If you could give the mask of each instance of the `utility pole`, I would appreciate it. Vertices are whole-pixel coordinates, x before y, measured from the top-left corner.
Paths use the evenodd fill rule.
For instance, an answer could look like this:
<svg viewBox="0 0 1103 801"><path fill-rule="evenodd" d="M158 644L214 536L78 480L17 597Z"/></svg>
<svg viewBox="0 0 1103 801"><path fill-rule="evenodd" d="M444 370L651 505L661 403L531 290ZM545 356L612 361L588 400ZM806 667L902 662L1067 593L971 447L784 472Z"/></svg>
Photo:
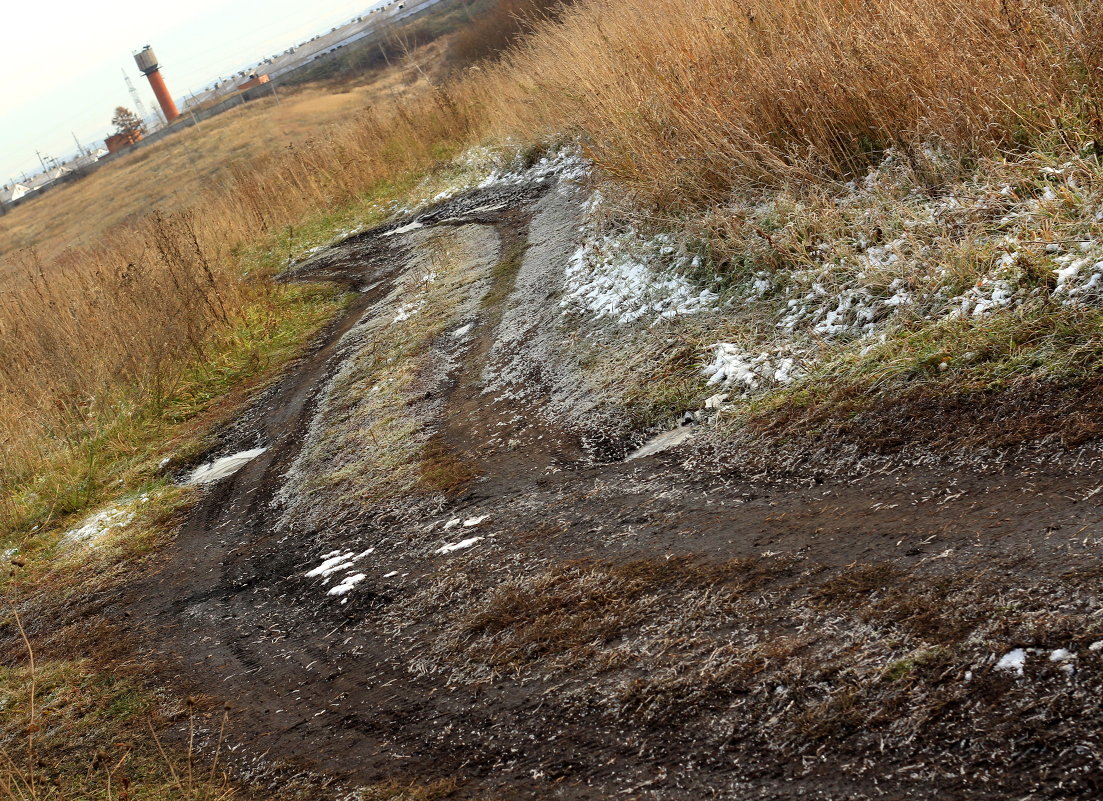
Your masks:
<svg viewBox="0 0 1103 801"><path fill-rule="evenodd" d="M136 111L144 123L148 115L148 112L130 78L123 68L122 73ZM157 119L162 119L159 114Z"/></svg>
<svg viewBox="0 0 1103 801"><path fill-rule="evenodd" d="M75 132L71 132L73 138L78 148L78 152L79 152L81 156L87 156L88 154L80 142L76 137Z"/></svg>

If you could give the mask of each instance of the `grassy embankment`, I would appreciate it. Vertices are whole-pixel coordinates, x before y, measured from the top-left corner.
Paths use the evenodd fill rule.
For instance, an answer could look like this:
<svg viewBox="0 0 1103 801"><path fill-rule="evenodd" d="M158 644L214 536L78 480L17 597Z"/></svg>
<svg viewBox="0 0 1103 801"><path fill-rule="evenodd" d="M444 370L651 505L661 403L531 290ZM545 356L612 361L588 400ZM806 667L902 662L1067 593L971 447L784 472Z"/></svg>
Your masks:
<svg viewBox="0 0 1103 801"><path fill-rule="evenodd" d="M580 135L603 175L629 191L634 202L654 219L689 227L710 256L708 267L735 283L765 268L775 281L818 261L812 246L871 222L842 219L829 201L841 181L870 167L891 147L912 164L910 191L935 194L997 160L1022 157L1036 147L1073 155L1097 141L1100 55L1089 34L1100 12L1073 0L1050 3L978 3L968 9L940 0L925 2L923 11L892 0L862 5L822 0L780 5L765 1L736 9L728 0L648 4L622 0L611 4L577 3L558 21L544 23L498 64L463 75L444 87L425 82L394 105L377 104L350 123L288 149L237 161L180 213L115 228L98 242L43 264L34 252L17 254L3 318L4 487L22 484L65 435L104 428L101 412L121 386L158 405L164 388L178 382L160 373L207 362L206 340L246 323L235 315L269 306L286 292L263 281L240 282L240 254L281 234L305 230L302 221L356 206L374 188L440 162L468 142L490 135L531 142L566 133ZM738 194L762 197L789 193L800 212L760 223L730 200ZM946 155L938 169L926 169L920 154L932 142ZM979 275L991 253L954 253ZM916 360L925 360L933 344L912 336ZM71 191L98 191L93 178ZM1041 221L1038 241L1054 238Z"/></svg>
<svg viewBox="0 0 1103 801"><path fill-rule="evenodd" d="M546 26L475 84L496 130L527 140L566 130L579 133L601 173L627 196L630 213L659 229L676 229L705 258L702 279L721 278L742 309L685 335L684 357L663 367L670 381L702 396L699 366L707 342L741 343L751 355L799 346L810 379L764 403L765 415L776 416L781 406L820 407L811 417L850 416L858 406L906 387L929 395L1041 384L1064 387L1094 380L1103 353L1102 320L1091 303L1069 304L1056 290L1056 275L1075 246L1094 262L1103 184L1099 161L1103 133L1103 51L1095 34L1103 12L1082 0L985 0L980 3L814 0L793 3L669 0L655 3L615 0L609 3L578 3L560 24ZM788 301L821 291L820 311L847 318L847 291L866 290L878 332L887 336L872 349L858 335L800 322L790 337L777 334ZM954 298L976 285L987 294L1002 280L1013 297L1004 310L953 317L931 297ZM906 314L887 309L892 279L904 281L914 296ZM890 153L894 166L861 180ZM870 264L875 245L893 266ZM758 279L770 284L762 298L748 288ZM1010 253L1014 263L1004 270L999 260Z"/></svg>

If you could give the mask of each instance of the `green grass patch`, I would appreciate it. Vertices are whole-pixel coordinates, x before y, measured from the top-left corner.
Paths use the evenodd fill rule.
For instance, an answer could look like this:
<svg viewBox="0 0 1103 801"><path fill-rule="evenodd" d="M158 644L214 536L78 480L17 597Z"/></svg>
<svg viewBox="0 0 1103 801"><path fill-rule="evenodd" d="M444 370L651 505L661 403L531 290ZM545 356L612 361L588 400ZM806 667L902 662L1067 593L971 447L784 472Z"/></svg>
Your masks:
<svg viewBox="0 0 1103 801"><path fill-rule="evenodd" d="M56 432L49 449L36 463L5 466L0 499L0 546L26 548L30 537L108 500L137 491L156 479L162 458L187 456L201 448L203 431L187 424L213 409L217 401L236 388L270 374L301 352L302 345L341 309L345 301L334 288L318 285L272 285L222 334L211 339L205 352L170 378L91 406L71 431Z"/></svg>

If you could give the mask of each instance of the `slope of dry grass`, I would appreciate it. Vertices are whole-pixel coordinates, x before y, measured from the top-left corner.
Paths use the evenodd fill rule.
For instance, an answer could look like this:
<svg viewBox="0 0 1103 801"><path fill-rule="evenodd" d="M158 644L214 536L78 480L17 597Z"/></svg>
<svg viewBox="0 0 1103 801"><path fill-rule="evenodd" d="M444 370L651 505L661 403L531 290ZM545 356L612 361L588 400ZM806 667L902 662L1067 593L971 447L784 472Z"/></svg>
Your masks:
<svg viewBox="0 0 1103 801"><path fill-rule="evenodd" d="M360 208L360 219L370 219L372 198L454 153L468 125L462 111L443 92L430 92L399 107L365 110L329 136L232 165L218 187L197 194L190 205L111 230L93 246L68 251L46 261L31 250L18 253L0 305L0 502L6 532L76 509L99 498L107 455L121 459L154 423L180 405L192 408L186 396L198 384L203 395L227 391L236 377L252 374L262 352L287 347L286 335L307 336L323 316L331 300L276 286L270 280L305 229L334 210Z"/></svg>

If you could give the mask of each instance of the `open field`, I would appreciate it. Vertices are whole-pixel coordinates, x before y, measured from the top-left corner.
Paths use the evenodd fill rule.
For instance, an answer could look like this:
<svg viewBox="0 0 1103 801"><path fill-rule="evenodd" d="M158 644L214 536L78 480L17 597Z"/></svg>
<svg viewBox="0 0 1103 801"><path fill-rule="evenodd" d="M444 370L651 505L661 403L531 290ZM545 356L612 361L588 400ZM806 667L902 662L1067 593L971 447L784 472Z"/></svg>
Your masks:
<svg viewBox="0 0 1103 801"><path fill-rule="evenodd" d="M110 229L141 220L153 210L168 211L193 206L202 194L231 192L232 169L291 147L304 147L312 140L325 139L335 126L347 126L356 115L372 105L391 102L425 89L425 73L412 63L401 69L369 75L365 80L333 86L308 85L280 91L277 100L267 98L243 105L182 131L155 146L119 160L79 182L50 192L41 199L22 205L0 219L0 265L10 264L16 250L33 247L47 261L68 248L94 245ZM434 63L440 45L419 52L418 62Z"/></svg>
<svg viewBox="0 0 1103 801"><path fill-rule="evenodd" d="M363 65L223 115L0 218L0 547L9 561L3 650L0 799L115 797L123 776L150 797L693 799L1089 799L1102 789L1100 602L1103 322L1103 11L1085 0L869 0L574 0L494 0L458 30L352 81ZM144 723L154 739L122 736Z"/></svg>

